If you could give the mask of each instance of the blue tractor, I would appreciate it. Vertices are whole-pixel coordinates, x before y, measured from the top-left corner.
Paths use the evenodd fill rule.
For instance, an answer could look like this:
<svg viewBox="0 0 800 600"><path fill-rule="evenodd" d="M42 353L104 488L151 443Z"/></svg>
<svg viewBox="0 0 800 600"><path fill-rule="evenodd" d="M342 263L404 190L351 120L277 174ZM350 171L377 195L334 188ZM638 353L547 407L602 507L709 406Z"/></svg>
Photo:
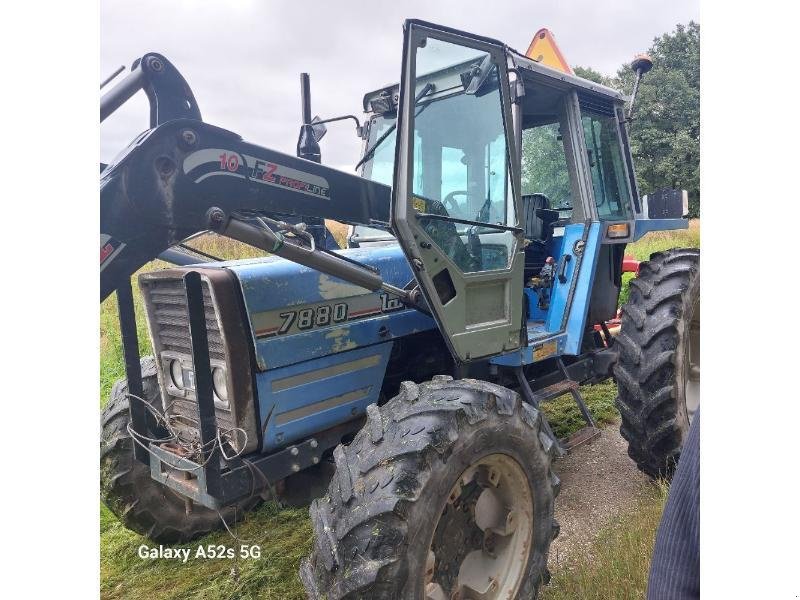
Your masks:
<svg viewBox="0 0 800 600"><path fill-rule="evenodd" d="M101 172L101 299L117 293L127 379L116 384L102 416L101 484L103 500L126 526L161 542L184 542L238 519L263 498L305 475L304 486L330 470L329 485L310 506L316 543L300 574L310 598L532 598L547 577L547 553L559 528L552 515L559 484L550 463L571 446L599 433L578 389L581 384L616 378L622 433L638 466L652 476L671 474L699 398L699 251L684 248L656 254L640 266L616 337L603 324L616 315L625 245L650 232L688 227L680 194L639 195L627 135L623 94L549 67L491 39L419 21L405 22L401 81L365 95L360 176L322 166L318 142L325 123L311 117L307 78L303 80L303 120L296 157L248 143L235 133L204 123L191 90L172 64L159 54L147 54L101 101L102 120L142 88L151 102L150 127ZM268 257L217 262L194 252L187 240L209 230L262 249ZM557 440L539 405L571 393L588 424L582 436ZM176 267L138 275L154 356L139 359L131 275L159 255ZM349 224L348 247L338 250L325 228L324 218Z"/></svg>

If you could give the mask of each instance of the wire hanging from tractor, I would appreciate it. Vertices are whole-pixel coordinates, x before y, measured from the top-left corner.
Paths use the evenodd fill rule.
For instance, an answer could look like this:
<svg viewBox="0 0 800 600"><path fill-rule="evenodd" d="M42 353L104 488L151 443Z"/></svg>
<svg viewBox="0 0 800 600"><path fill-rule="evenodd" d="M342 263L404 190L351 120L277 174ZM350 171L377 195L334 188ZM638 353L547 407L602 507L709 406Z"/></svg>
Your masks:
<svg viewBox="0 0 800 600"><path fill-rule="evenodd" d="M168 465L172 469L184 472L193 472L201 469L207 465L212 458L215 450L219 449L220 453L225 460L230 461L241 456L248 442L248 434L244 429L237 427L226 429L218 428L214 439L204 444L196 440L186 440L182 439L170 420L170 415L161 412L150 402L134 394L127 393L128 398L133 398L141 402L156 420L156 425L162 425L169 435L167 437L151 438L134 430L130 422L127 426L127 430L133 440L155 458L159 458L151 449L147 443L164 444L175 444L189 459L199 460L207 450L208 454L206 460L190 468L185 468L173 465ZM244 437L244 442L241 446L242 449L228 456L225 450L225 444L233 448L234 432L241 432Z"/></svg>
<svg viewBox="0 0 800 600"><path fill-rule="evenodd" d="M133 430L131 422L127 424L127 430L134 442L142 447L153 457L160 459L150 448L146 442L159 444L172 443L177 445L192 458L202 456L202 452L210 445L211 449L206 460L191 468L182 468L171 464L168 468L183 472L193 472L201 469L206 466L213 457L214 451L218 448L224 459L229 461L241 457L248 440L247 432L241 428L222 429L218 427L216 436L211 442L204 444L193 441L181 440L180 436L169 420L169 415L160 411L150 402L134 394L127 393L128 399L133 398L141 402L156 420L156 425L162 425L169 432L169 437L151 438ZM251 476L251 487L249 499L256 495L256 474L263 480L266 488L274 500L278 498L273 486L267 477L247 459L241 458L243 462L250 472ZM225 451L224 447L226 442L232 446L230 439L222 441L226 436L230 436L234 431L241 431L244 436L244 442L241 450L229 456ZM216 510L217 515L228 533L238 544L251 544L256 542L243 539L236 535L220 511ZM236 513L234 511L234 524L238 521Z"/></svg>

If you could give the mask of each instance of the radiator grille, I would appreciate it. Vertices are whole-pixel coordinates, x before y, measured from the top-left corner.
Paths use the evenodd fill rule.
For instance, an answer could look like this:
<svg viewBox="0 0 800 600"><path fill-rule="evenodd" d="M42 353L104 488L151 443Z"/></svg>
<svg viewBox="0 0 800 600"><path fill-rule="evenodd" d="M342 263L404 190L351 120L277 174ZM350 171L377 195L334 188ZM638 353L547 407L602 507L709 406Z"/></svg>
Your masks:
<svg viewBox="0 0 800 600"><path fill-rule="evenodd" d="M153 280L147 284L150 306L149 319L162 345L162 350L170 350L191 356L191 340L189 332L189 322L185 288L182 279L176 280ZM211 359L226 360L218 321L207 282L203 280L202 285L208 335L208 341Z"/></svg>
<svg viewBox="0 0 800 600"><path fill-rule="evenodd" d="M181 359L191 361L191 342L187 301L183 279L153 278L142 282L142 289L147 301L148 318L156 354L163 357L165 353L180 355ZM198 425L199 421L198 408L194 392L189 391L186 397L172 395L164 384L165 409L177 419L181 433L189 438L199 438ZM218 317L211 294L208 283L205 279L202 283L210 361L223 363L227 360ZM217 425L223 430L234 427L231 411L216 404ZM170 374L162 368L162 378L170 378Z"/></svg>

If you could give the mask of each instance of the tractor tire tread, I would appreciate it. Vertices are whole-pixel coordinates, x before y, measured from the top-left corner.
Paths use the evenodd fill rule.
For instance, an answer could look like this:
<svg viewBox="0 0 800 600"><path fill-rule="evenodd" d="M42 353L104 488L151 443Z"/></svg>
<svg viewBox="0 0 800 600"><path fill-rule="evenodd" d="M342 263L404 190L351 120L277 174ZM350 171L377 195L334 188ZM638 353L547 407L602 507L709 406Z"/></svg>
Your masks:
<svg viewBox="0 0 800 600"><path fill-rule="evenodd" d="M677 388L676 375L683 367L678 364L681 354L677 351L684 339L686 313L699 291L699 269L700 255L697 249L677 248L652 254L649 261L641 263L638 276L631 281L629 301L621 309L621 328L617 340L620 346L619 359L613 370L618 389L616 404L621 416L620 433L629 444L628 454L642 471L652 477L670 478L678 461L687 425L677 417L678 400L684 396Z"/></svg>
<svg viewBox="0 0 800 600"><path fill-rule="evenodd" d="M334 455L338 474L332 482L327 495L312 502L310 513L316 538L312 555L301 562L300 576L309 598L331 600L415 598L407 589L397 596L398 581L405 581L407 568L403 557L411 525L409 517L431 475L428 465L437 460L445 461L464 432L475 435L491 426L481 424L488 419L519 418L539 441L540 460L545 461L552 502L560 487L560 481L551 468L551 457L544 446L555 443L540 430L541 418L537 410L521 402L517 393L487 382L437 377L433 381L419 384L404 381L397 396L382 406L372 405L368 412L367 423L348 446L337 446ZM539 585L546 577L543 570L537 581L527 581L519 597L534 598ZM551 512L548 541L558 535L559 527ZM377 423L381 423L381 436L375 435Z"/></svg>

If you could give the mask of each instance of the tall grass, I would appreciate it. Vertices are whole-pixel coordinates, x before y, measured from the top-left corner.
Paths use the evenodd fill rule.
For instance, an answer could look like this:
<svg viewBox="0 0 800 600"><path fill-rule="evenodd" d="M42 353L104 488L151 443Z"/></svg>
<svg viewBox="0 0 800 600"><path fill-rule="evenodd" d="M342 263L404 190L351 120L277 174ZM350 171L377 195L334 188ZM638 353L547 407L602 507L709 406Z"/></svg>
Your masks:
<svg viewBox="0 0 800 600"><path fill-rule="evenodd" d="M552 427L553 431L558 438L563 438L583 428L586 424L581 413L571 395L568 394L541 405ZM615 404L615 399L617 390L614 381L608 381L597 385L583 386L580 393L599 427L603 427L617 421L619 417Z"/></svg>
<svg viewBox="0 0 800 600"><path fill-rule="evenodd" d="M651 232L636 242L627 246L625 254L631 256L640 261L648 260L653 253L679 247L692 248L700 248L700 219L691 219L689 223L689 228L685 230ZM629 283L636 275L632 273L622 273L622 286L619 301L620 306L627 301L629 294Z"/></svg>
<svg viewBox="0 0 800 600"><path fill-rule="evenodd" d="M138 600L220 599L302 600L306 597L297 575L300 560L311 552L312 531L307 509L288 508L282 509L273 503L266 503L233 529L243 544L260 546L261 554L259 559L194 558L198 547L223 545L239 553L241 545L226 532L214 533L192 543L169 548L188 548L191 556L186 563L165 559L141 559L138 554L139 546L159 547L147 539L126 529L105 506L101 505L101 569L100 592L103 599Z"/></svg>
<svg viewBox="0 0 800 600"><path fill-rule="evenodd" d="M121 336L119 328L117 299L115 292L100 304L100 400L101 408L106 403L111 389L115 381L125 377L124 361ZM138 279L134 276L133 281L134 302L140 355L146 355L151 353L151 346L146 326L143 300L138 285ZM159 260L146 266L143 270L150 270L156 267Z"/></svg>

